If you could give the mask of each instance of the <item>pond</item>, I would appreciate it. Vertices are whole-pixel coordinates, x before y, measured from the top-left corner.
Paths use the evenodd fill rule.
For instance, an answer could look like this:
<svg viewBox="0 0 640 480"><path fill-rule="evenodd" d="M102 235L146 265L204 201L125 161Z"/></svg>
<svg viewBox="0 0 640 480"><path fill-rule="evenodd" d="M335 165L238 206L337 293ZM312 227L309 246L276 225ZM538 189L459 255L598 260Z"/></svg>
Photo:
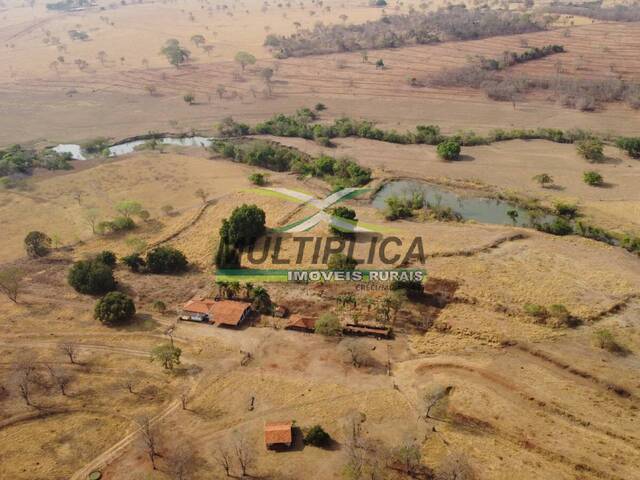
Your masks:
<svg viewBox="0 0 640 480"><path fill-rule="evenodd" d="M211 140L206 137L195 136L193 137L183 137L179 138L171 137L165 137L157 139L158 142L163 144L190 147L207 147L211 145ZM108 148L110 157L115 157L131 153L135 151L136 147L142 145L149 140L138 140L116 144ZM69 153L74 160L86 160L87 158L84 154L80 145L74 144L60 144L52 149L59 153Z"/></svg>
<svg viewBox="0 0 640 480"><path fill-rule="evenodd" d="M504 201L486 198L460 195L444 188L418 181L410 180L399 180L388 183L377 193L372 202L373 206L382 211L386 208L386 199L394 195L401 197L410 195L415 192L423 193L425 201L432 205L438 205L450 208L461 215L466 220L473 220L480 223L508 225L514 225L514 223L507 213L511 210L517 211L518 215L515 225L531 227L531 216L528 210ZM544 215L536 219L540 222L553 222L556 217L552 215Z"/></svg>

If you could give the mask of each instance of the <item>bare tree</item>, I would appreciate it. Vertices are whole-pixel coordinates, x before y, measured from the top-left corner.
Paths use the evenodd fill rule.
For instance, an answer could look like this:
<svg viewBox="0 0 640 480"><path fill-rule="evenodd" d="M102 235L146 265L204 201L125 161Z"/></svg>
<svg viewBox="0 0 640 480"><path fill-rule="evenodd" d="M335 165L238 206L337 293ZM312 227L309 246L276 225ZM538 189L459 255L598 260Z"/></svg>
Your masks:
<svg viewBox="0 0 640 480"><path fill-rule="evenodd" d="M202 188L198 188L194 193L195 196L201 199L202 202L205 203L207 202L207 199L209 195L210 194L203 189Z"/></svg>
<svg viewBox="0 0 640 480"><path fill-rule="evenodd" d="M476 476L465 455L459 452L454 452L445 457L440 464L436 474L436 480L474 480Z"/></svg>
<svg viewBox="0 0 640 480"><path fill-rule="evenodd" d="M424 419L432 419L431 415L431 411L439 401L446 397L451 391L452 387L448 386L446 387L439 384L432 384L428 386L421 392L419 400L422 404L424 409Z"/></svg>
<svg viewBox="0 0 640 480"><path fill-rule="evenodd" d="M63 343L59 344L58 348L68 357L71 364L76 364L78 350L76 345L72 343L68 342Z"/></svg>
<svg viewBox="0 0 640 480"><path fill-rule="evenodd" d="M242 477L246 476L249 469L252 468L255 463L255 451L248 441L245 436L241 436L236 440L234 448L237 460L240 467Z"/></svg>
<svg viewBox="0 0 640 480"><path fill-rule="evenodd" d="M169 472L175 480L185 480L192 477L196 466L197 457L192 446L188 444L182 444L173 451L169 453L166 460L169 466Z"/></svg>
<svg viewBox="0 0 640 480"><path fill-rule="evenodd" d="M346 339L339 344L346 354L350 362L354 367L359 368L363 366L369 366L373 364L373 359L370 354L366 345L360 341L355 339Z"/></svg>
<svg viewBox="0 0 640 480"><path fill-rule="evenodd" d="M214 454L214 457L219 466L223 469L227 477L231 476L230 471L232 464L232 453L227 445L219 445L217 449Z"/></svg>
<svg viewBox="0 0 640 480"><path fill-rule="evenodd" d="M48 371L50 376L59 389L61 394L64 396L68 395L66 390L71 381L71 376L61 369L55 367L47 363L46 367Z"/></svg>
<svg viewBox="0 0 640 480"><path fill-rule="evenodd" d="M99 211L95 208L90 208L85 211L84 216L84 220L87 225L91 228L93 234L96 234L96 229L97 221L99 217Z"/></svg>
<svg viewBox="0 0 640 480"><path fill-rule="evenodd" d="M156 429L152 426L151 421L146 415L137 420L140 430L143 445L154 470L158 469L157 468L155 459L158 454L158 441Z"/></svg>
<svg viewBox="0 0 640 480"><path fill-rule="evenodd" d="M182 391L180 396L181 404L183 410L187 410L188 395L188 391L184 390L186 391Z"/></svg>
<svg viewBox="0 0 640 480"><path fill-rule="evenodd" d="M24 357L19 360L15 367L16 381L15 381L19 394L22 398L27 406L35 406L32 401L32 392L31 388L36 372L36 364L34 359L30 357Z"/></svg>
<svg viewBox="0 0 640 480"><path fill-rule="evenodd" d="M135 395L134 388L137 382L135 381L134 377L130 376L126 376L121 385L130 393Z"/></svg>
<svg viewBox="0 0 640 480"><path fill-rule="evenodd" d="M0 271L0 291L6 295L11 302L17 303L18 296L23 286L24 272L16 268L8 268Z"/></svg>

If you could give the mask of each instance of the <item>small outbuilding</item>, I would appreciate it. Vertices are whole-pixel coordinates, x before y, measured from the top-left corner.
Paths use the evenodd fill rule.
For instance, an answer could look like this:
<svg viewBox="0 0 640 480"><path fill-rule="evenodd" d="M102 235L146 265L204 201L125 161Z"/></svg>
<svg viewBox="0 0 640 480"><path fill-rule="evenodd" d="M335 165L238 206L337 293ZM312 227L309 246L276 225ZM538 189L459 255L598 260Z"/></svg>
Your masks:
<svg viewBox="0 0 640 480"><path fill-rule="evenodd" d="M300 315L295 314L290 316L290 320L285 327L285 329L306 332L314 332L316 320L313 318L300 316Z"/></svg>
<svg viewBox="0 0 640 480"><path fill-rule="evenodd" d="M265 445L267 449L290 448L293 442L292 425L292 421L281 421L279 422L266 422L264 429Z"/></svg>
<svg viewBox="0 0 640 480"><path fill-rule="evenodd" d="M274 309L274 316L278 318L284 318L289 314L288 310L285 306L279 305Z"/></svg>
<svg viewBox="0 0 640 480"><path fill-rule="evenodd" d="M380 325L364 324L358 324L348 323L343 328L343 332L345 335L366 336L371 336L380 339L389 339L393 337L392 329L388 327Z"/></svg>

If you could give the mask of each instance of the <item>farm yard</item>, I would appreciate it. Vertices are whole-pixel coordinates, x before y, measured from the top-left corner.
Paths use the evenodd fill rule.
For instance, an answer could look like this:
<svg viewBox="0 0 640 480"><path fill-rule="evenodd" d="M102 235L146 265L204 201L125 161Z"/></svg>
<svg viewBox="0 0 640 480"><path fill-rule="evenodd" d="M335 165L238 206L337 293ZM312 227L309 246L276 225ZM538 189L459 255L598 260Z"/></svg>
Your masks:
<svg viewBox="0 0 640 480"><path fill-rule="evenodd" d="M456 5L434 2L304 0L300 2L150 1L40 3L5 0L0 10L0 136L0 479L193 480L220 478L383 480L498 480L505 479L640 480L638 353L640 349L640 112L640 16L637 5L479 2Z"/></svg>

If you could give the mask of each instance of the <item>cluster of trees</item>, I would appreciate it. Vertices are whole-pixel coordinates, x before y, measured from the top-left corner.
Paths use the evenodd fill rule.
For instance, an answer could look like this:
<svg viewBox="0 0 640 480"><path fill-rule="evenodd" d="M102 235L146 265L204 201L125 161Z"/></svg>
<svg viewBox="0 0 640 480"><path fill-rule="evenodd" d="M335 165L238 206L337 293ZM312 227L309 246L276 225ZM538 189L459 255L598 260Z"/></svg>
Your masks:
<svg viewBox="0 0 640 480"><path fill-rule="evenodd" d="M28 149L18 145L14 145L0 151L0 177L8 176L16 174L23 174L30 175L35 168L44 168L50 170L67 170L73 168L69 162L73 159L69 153L61 154L49 149L38 152L33 149Z"/></svg>
<svg viewBox="0 0 640 480"><path fill-rule="evenodd" d="M108 150L111 142L110 139L103 137L97 137L84 142L80 145L83 153L90 155L101 155L108 156L109 152Z"/></svg>
<svg viewBox="0 0 640 480"><path fill-rule="evenodd" d="M514 65L542 58L559 53L565 53L564 46L555 44L541 47L528 48L524 52L520 53L509 51L505 51L500 58L494 59L488 59L481 56L477 57L477 61L481 68L493 71L505 69Z"/></svg>
<svg viewBox="0 0 640 480"><path fill-rule="evenodd" d="M267 290L261 286L256 286L249 282L242 284L239 282L216 281L219 296L225 298L231 299L238 298L241 292L244 292L244 299L252 303L253 309L260 313L271 314L274 306Z"/></svg>
<svg viewBox="0 0 640 480"><path fill-rule="evenodd" d="M311 29L303 29L290 36L268 35L264 45L270 47L277 58L283 58L319 54L399 47L410 44L425 44L451 40L468 40L484 38L500 35L509 35L541 31L545 26L535 22L531 16L514 12L484 9L468 10L462 4L424 14L414 12L404 15L383 16L380 20L371 21L361 24L325 25L319 22Z"/></svg>
<svg viewBox="0 0 640 480"><path fill-rule="evenodd" d="M217 127L221 137L233 137L254 134L264 134L287 137L295 137L313 140L321 144L328 139L350 137L356 137L401 144L420 144L437 145L447 140L454 140L464 146L485 145L495 142L517 139L542 139L560 143L573 143L581 139L593 137L593 133L579 129L565 130L549 128L525 129L494 129L484 136L478 135L471 131L462 131L449 136L443 135L438 125L417 125L416 130L403 133L392 130L385 130L375 127L375 123L364 120L356 120L346 117L340 118L330 124L312 123L313 117L308 115L309 109L302 109L292 116L280 114L265 122L258 124L253 128L248 125L236 122L231 118L226 119Z"/></svg>
<svg viewBox="0 0 640 480"><path fill-rule="evenodd" d="M587 138L576 143L576 147L578 154L588 161L594 163L600 162L604 160L604 144L601 139L595 138Z"/></svg>
<svg viewBox="0 0 640 480"><path fill-rule="evenodd" d="M46 8L49 10L65 11L79 8L87 6L91 4L90 0L62 0L62 1L51 3L46 3Z"/></svg>
<svg viewBox="0 0 640 480"><path fill-rule="evenodd" d="M184 253L177 249L169 246L159 246L147 252L145 259L139 253L135 253L122 257L121 261L125 265L133 272L146 272L154 274L177 274L182 273L188 270L188 261Z"/></svg>
<svg viewBox="0 0 640 480"><path fill-rule="evenodd" d="M150 214L139 202L130 200L124 200L119 202L114 206L119 215L113 219L109 220L104 220L96 223L97 219L97 212L93 211L88 212L86 220L92 227L93 233L100 235L122 232L132 230L136 228L136 224L132 217L136 216L145 221L149 220Z"/></svg>
<svg viewBox="0 0 640 480"><path fill-rule="evenodd" d="M604 21L621 22L636 22L640 21L640 8L637 4L633 5L616 5L609 7L603 7L597 2L590 4L575 5L567 4L554 4L545 8L545 12L562 15L580 16Z"/></svg>
<svg viewBox="0 0 640 480"><path fill-rule="evenodd" d="M430 76L426 83L435 87L450 87L480 89L484 91L490 99L498 101L509 101L515 104L523 96L532 91L538 90L553 92L559 103L568 108L574 108L583 111L593 111L601 104L625 101L633 108L640 108L640 84L629 82L616 78L588 79L576 77L566 77L554 76L544 77L512 76L506 77L493 70L487 69L480 65L469 65L461 67L444 69Z"/></svg>
<svg viewBox="0 0 640 480"><path fill-rule="evenodd" d="M266 213L255 204L250 205L244 204L234 209L231 215L228 219L224 219L220 228L219 233L220 238L217 250L214 258L214 262L218 268L224 269L239 268L241 260L241 249L252 246L258 238L262 236L266 231Z"/></svg>
<svg viewBox="0 0 640 480"><path fill-rule="evenodd" d="M414 192L408 195L391 195L385 200L386 206L384 214L387 220L395 220L413 217L414 211L422 209L425 205L424 193L420 192Z"/></svg>
<svg viewBox="0 0 640 480"><path fill-rule="evenodd" d="M371 179L371 170L360 166L354 161L346 158L338 159L326 155L322 155L316 158L312 158L292 148L282 146L276 143L259 140L241 142L225 140L216 140L210 148L226 157L236 161L277 171L292 171L301 175L310 175L322 178L329 183L336 189L347 187L360 186L367 184Z"/></svg>

